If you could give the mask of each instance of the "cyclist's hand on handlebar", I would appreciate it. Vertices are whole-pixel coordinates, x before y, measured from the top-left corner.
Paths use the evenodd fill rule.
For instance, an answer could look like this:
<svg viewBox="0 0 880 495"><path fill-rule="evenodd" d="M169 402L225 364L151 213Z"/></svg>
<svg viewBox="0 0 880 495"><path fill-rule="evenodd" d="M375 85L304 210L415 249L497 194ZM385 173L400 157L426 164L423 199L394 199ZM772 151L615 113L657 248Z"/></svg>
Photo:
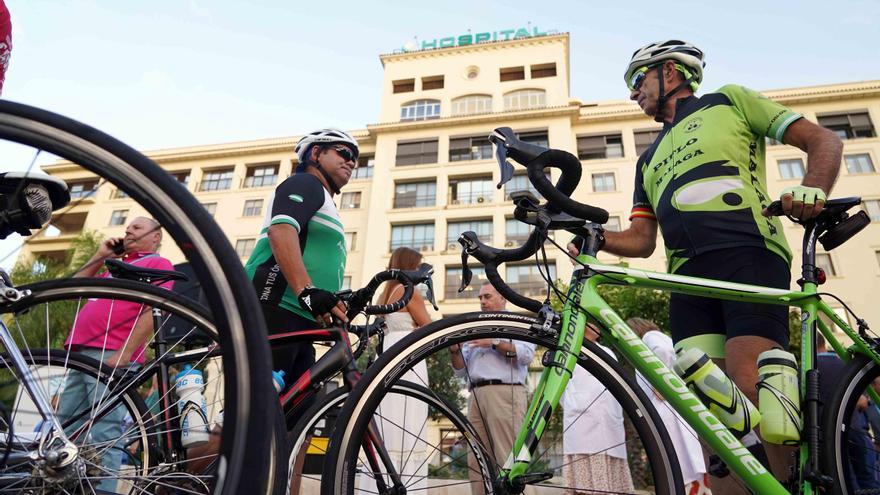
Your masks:
<svg viewBox="0 0 880 495"><path fill-rule="evenodd" d="M817 216L822 210L826 201L826 194L819 188L800 185L784 189L780 198L783 210L785 214L803 221L809 220ZM765 216L771 216L766 208L761 212Z"/></svg>
<svg viewBox="0 0 880 495"><path fill-rule="evenodd" d="M307 287L300 292L298 299L301 306L312 314L318 323L324 326L328 326L332 324L334 316L342 322L348 322L345 306L334 293L321 289L313 287Z"/></svg>

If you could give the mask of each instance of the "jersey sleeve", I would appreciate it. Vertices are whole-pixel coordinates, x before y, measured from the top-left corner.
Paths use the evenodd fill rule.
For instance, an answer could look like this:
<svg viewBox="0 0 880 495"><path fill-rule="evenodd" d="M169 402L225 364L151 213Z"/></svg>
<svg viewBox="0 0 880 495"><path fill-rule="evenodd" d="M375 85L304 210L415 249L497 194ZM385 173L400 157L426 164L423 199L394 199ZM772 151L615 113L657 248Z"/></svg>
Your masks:
<svg viewBox="0 0 880 495"><path fill-rule="evenodd" d="M656 220L655 213L643 185L643 169L644 165L643 161L639 159L636 166L636 172L634 188L633 205L629 220L631 221L635 218L644 218Z"/></svg>
<svg viewBox="0 0 880 495"><path fill-rule="evenodd" d="M323 187L316 177L306 174L297 174L288 178L276 189L272 205L270 225L281 224L288 224L293 226L300 233L303 227L322 206L325 199Z"/></svg>
<svg viewBox="0 0 880 495"><path fill-rule="evenodd" d="M744 116L753 132L758 135L769 137L779 142L783 141L784 134L789 125L803 116L753 90L737 85L728 85L721 88L719 92L725 94L740 111Z"/></svg>

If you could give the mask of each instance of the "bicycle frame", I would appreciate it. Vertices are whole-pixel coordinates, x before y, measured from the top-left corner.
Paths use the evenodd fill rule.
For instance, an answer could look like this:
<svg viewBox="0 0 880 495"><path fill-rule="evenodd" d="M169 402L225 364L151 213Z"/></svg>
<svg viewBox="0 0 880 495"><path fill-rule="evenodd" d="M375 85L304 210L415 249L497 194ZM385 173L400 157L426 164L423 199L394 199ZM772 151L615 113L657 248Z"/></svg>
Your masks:
<svg viewBox="0 0 880 495"><path fill-rule="evenodd" d="M789 493L688 388L685 383L656 356L601 297L595 289L602 284L624 285L634 288L646 288L712 298L797 307L802 310L802 342L800 380L802 404L807 405L808 384L816 384L814 332L817 327L836 353L848 361L850 352L864 354L880 364L880 357L868 343L816 295L817 285L811 282L804 283L803 291L793 291L605 265L592 256L581 254L577 259L587 267L574 272L562 315L562 324L555 358L545 367L522 427L513 448L513 462L504 466L501 476L512 482L524 473L543 433L552 410L556 408L574 369L583 342L585 327L590 316L606 330L599 333L602 343L611 347L638 370L650 384L744 482L754 493L781 495ZM814 493L813 485L804 476L808 471L808 462L816 462L818 441L810 442L806 421L800 449L800 463L803 494ZM854 342L848 351L818 317L818 313L826 314ZM813 415L813 427L819 420Z"/></svg>

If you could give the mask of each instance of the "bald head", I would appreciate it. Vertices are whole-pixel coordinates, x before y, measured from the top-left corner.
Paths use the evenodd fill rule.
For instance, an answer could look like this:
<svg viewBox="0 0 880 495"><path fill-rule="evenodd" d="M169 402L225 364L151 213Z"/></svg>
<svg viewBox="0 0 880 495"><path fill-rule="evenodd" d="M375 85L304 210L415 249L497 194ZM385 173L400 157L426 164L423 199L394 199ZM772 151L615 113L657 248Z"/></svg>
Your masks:
<svg viewBox="0 0 880 495"><path fill-rule="evenodd" d="M136 217L126 228L124 240L124 245L126 253L137 252L156 252L162 239L161 225L155 220L147 217Z"/></svg>
<svg viewBox="0 0 880 495"><path fill-rule="evenodd" d="M506 304L507 300L497 292L497 290L488 282L484 282L480 288L479 295L480 306L482 311L502 311L506 309Z"/></svg>

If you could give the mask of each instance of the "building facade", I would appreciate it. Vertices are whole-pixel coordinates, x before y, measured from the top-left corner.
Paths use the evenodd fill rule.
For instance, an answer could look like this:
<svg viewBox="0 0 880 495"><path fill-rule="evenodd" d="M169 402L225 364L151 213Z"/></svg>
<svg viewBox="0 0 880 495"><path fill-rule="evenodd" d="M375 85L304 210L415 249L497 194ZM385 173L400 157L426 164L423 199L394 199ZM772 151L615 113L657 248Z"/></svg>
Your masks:
<svg viewBox="0 0 880 495"><path fill-rule="evenodd" d="M609 230L625 229L629 222L636 160L661 129L631 101L584 102L570 96L569 35L555 34L382 55L384 74L378 123L351 132L361 142L361 160L351 182L337 198L350 249L345 284L358 288L387 265L391 250L401 245L418 249L435 268L435 288L442 315L478 310L476 295L483 275L475 260L471 266L475 276L470 288L460 293L461 261L457 238L462 231L473 230L488 244L505 248L520 244L529 234L526 226L513 220L510 192L530 188L522 167L502 189L495 188L500 176L487 137L494 127L510 126L525 140L575 153L582 160L583 176L574 198L610 211ZM763 91L767 96L801 113L804 117L832 129L844 140L844 162L832 197L860 196L872 223L858 236L830 253L820 252L818 263L829 276L823 290L834 293L869 321L880 322L880 308L870 302L873 291L880 286L880 143L875 122L880 121L880 80ZM293 150L297 137L144 152L185 185L212 214L244 261L254 246L274 186L290 174L297 163ZM22 256L61 256L72 238L85 228L107 236L120 235L127 221L144 211L114 187L72 164L59 161L44 170L69 182L76 205L55 218L54 229L28 240ZM777 196L784 187L798 184L806 168L806 155L796 148L768 141L766 171L771 195ZM543 279L533 262L503 267L501 274L514 289L538 298L546 291ZM664 272L665 258L660 244L648 259L623 259L602 253L600 260ZM568 280L573 267L561 250L549 248L550 277ZM792 280L798 279L802 228L784 220L787 237L796 257ZM176 262L184 260L180 251L169 242L162 254ZM568 234L558 233L557 240L564 245Z"/></svg>

